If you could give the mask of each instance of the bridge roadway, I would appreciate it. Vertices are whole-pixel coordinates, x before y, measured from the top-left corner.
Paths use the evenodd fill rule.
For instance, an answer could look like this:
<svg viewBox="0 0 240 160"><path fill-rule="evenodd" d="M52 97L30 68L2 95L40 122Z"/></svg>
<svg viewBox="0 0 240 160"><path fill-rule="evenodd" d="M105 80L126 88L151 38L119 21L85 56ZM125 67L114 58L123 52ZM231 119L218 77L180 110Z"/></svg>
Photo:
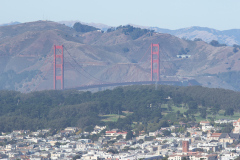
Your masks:
<svg viewBox="0 0 240 160"><path fill-rule="evenodd" d="M185 86L189 85L189 81L157 81L159 82L153 81L139 81L137 82L126 82L110 83L95 84L91 85L84 85L77 87L64 89L67 90L71 89L82 90L95 88L108 87L119 86L136 85L154 84L158 83L156 84L168 85Z"/></svg>

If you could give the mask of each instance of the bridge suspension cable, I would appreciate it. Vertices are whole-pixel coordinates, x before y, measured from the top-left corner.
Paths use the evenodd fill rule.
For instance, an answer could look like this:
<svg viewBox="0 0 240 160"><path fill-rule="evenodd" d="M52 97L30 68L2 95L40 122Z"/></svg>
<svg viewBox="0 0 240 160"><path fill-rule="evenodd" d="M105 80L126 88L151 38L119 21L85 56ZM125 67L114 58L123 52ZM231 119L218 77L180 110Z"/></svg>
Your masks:
<svg viewBox="0 0 240 160"><path fill-rule="evenodd" d="M68 62L71 67L76 70L79 74L87 79L91 79L102 84L109 84L114 82L111 82L105 81L95 77L95 76L91 74L85 69L84 69L82 65L80 65L78 61L73 57L65 46L63 46L64 49L69 56L65 56L65 63ZM42 80L38 83L34 89L34 91L43 83L43 79L45 78L52 67L52 63L53 64L52 62L49 68L48 64L42 71L46 73L42 76L41 75ZM150 45L145 53L138 62L139 63L140 63L148 53L151 46ZM30 84L29 86L30 86L34 83L41 72L40 69L37 74L33 80ZM51 59L48 57L51 57L49 53L46 58L43 64L43 66ZM160 52L163 54L159 54L167 58L164 52ZM167 66L168 65L170 69L171 67L167 62ZM74 65L73 63L69 63L72 61L76 64ZM136 67L137 70L140 70L140 68ZM162 64L165 69L164 63L162 63ZM148 60L147 59L146 57L146 63ZM139 64L137 65L141 66ZM81 71L79 69L80 67ZM160 59L162 59L161 57Z"/></svg>
<svg viewBox="0 0 240 160"><path fill-rule="evenodd" d="M143 56L138 62L138 63L142 61L141 60L145 57L149 50L151 46L149 46L147 50Z"/></svg>
<svg viewBox="0 0 240 160"><path fill-rule="evenodd" d="M71 62L67 60L65 60L65 64L66 62L67 61L68 63L71 67L72 68L78 72L80 74L87 79L89 79L89 77L88 77L82 73L75 67L71 64L73 63L69 63ZM67 58L66 57L66 59L67 59Z"/></svg>
<svg viewBox="0 0 240 160"><path fill-rule="evenodd" d="M73 57L68 51L64 45L64 48L67 52L70 57L81 69L91 77L96 80L102 83L112 83L110 82L104 81L99 79L92 75L83 68ZM83 73L78 72L81 74Z"/></svg>

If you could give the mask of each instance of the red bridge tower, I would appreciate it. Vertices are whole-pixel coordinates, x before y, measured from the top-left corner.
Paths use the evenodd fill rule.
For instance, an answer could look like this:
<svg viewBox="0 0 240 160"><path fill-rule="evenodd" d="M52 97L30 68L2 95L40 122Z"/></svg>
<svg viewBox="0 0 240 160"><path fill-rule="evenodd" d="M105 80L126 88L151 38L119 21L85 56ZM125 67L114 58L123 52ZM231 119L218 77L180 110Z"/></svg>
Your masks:
<svg viewBox="0 0 240 160"><path fill-rule="evenodd" d="M155 81L159 81L160 79L160 64L159 49L159 44L153 44L152 42L151 47L151 81L154 81L155 78ZM156 76L154 76L154 73L156 73ZM155 64L157 65L154 65Z"/></svg>
<svg viewBox="0 0 240 160"><path fill-rule="evenodd" d="M53 89L56 90L56 84L57 80L61 80L61 88L63 91L64 87L64 64L63 49L63 45L59 46L54 45L54 68L53 66L54 70L53 68L54 72L53 74L54 80ZM57 75L57 68L60 68L61 70L61 71L60 75ZM57 53L60 49L61 54L57 54ZM60 61L56 60L60 58Z"/></svg>

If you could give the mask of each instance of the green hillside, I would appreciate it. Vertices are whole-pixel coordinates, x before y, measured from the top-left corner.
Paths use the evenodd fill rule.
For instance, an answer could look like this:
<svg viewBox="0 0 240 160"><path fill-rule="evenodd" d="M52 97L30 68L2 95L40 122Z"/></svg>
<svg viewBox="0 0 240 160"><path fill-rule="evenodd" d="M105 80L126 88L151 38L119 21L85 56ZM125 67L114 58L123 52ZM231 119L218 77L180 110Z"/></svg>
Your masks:
<svg viewBox="0 0 240 160"><path fill-rule="evenodd" d="M9 131L17 129L26 129L35 130L45 128L53 128L58 129L70 126L79 127L83 129L86 127L93 126L97 124L103 125L107 125L111 128L117 128L125 130L136 128L140 130L144 129L148 131L154 130L164 126L168 126L174 123L182 122L197 121L207 119L212 120L222 118L232 118L237 119L239 115L240 93L222 89L211 89L198 86L193 87L159 86L155 91L155 86L148 85L144 86L135 86L123 87L94 93L88 92L81 92L73 90L59 91L49 91L33 92L26 94L13 91L0 91L0 131Z"/></svg>

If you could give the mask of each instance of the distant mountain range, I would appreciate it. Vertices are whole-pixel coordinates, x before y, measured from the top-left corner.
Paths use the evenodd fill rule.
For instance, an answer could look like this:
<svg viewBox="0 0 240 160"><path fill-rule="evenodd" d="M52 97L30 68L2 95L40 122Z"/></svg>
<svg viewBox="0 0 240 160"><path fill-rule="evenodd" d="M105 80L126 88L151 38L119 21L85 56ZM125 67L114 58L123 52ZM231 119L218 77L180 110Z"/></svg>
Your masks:
<svg viewBox="0 0 240 160"><path fill-rule="evenodd" d="M144 29L150 29L155 31L156 32L161 33L165 33L173 35L180 38L192 40L199 38L208 43L212 41L213 40L217 40L219 43L224 44L231 46L235 44L240 45L240 29L236 29L224 30L222 31L211 28L205 27L201 27L195 26L187 28L183 28L174 30L167 29L156 27L143 26L132 24L130 24L130 25ZM100 23L87 23L79 21L61 21L57 23L64 24L67 26L72 27L76 22L80 22L80 23L98 28L104 31L107 31L107 29L113 27L118 27L116 26L111 26ZM11 22L4 24L0 24L0 26L4 26L11 25L19 24L21 22Z"/></svg>
<svg viewBox="0 0 240 160"><path fill-rule="evenodd" d="M235 44L240 44L240 29L235 29L220 31L218 30L205 27L199 27L196 26L192 27L174 30L164 29L156 27L150 27L148 28L160 33L167 33L176 36L180 38L184 38L186 39L193 40L196 38L200 38L204 41L209 42L213 40L217 40L219 43L226 44L231 46Z"/></svg>
<svg viewBox="0 0 240 160"><path fill-rule="evenodd" d="M150 29L155 31L156 32L161 33L165 33L169 34L185 39L194 40L195 38L199 38L208 43L212 41L213 40L217 40L219 43L224 44L231 46L235 44L236 44L240 45L240 29L223 30L223 31L218 30L210 28L204 27L192 26L194 27L185 28L174 30L166 29L155 27L141 26L133 24L130 24L130 25L144 29ZM87 23L81 22L81 23L99 28L104 31L113 26L109 26L104 24L98 23ZM80 22L78 21L62 21L58 23L64 24L71 27L75 24L73 23ZM116 26L115 26L113 27L118 27Z"/></svg>

